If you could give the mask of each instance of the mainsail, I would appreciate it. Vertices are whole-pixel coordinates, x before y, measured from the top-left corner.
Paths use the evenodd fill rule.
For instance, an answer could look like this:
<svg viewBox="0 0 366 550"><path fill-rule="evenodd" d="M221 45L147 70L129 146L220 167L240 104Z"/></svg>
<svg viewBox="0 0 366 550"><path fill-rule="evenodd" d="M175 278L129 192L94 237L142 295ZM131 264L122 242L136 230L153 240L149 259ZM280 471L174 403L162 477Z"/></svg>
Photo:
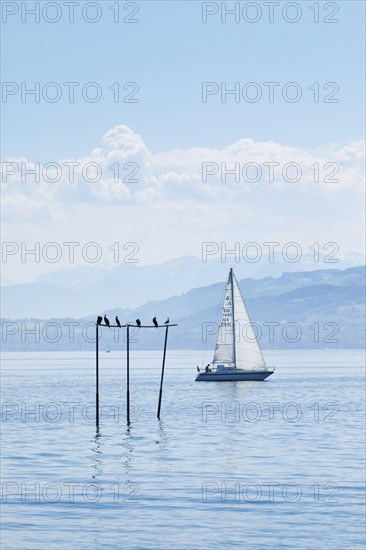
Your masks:
<svg viewBox="0 0 366 550"><path fill-rule="evenodd" d="M265 362L261 352L251 323L236 279L231 268L226 288L221 317L213 363L215 364L222 363L232 364L240 369L247 370L261 370L266 369Z"/></svg>
<svg viewBox="0 0 366 550"><path fill-rule="evenodd" d="M232 278L229 276L225 292L224 300L222 308L221 319L219 327L213 363L215 364L220 363L234 363L234 358L235 354L234 347L233 320L233 305Z"/></svg>

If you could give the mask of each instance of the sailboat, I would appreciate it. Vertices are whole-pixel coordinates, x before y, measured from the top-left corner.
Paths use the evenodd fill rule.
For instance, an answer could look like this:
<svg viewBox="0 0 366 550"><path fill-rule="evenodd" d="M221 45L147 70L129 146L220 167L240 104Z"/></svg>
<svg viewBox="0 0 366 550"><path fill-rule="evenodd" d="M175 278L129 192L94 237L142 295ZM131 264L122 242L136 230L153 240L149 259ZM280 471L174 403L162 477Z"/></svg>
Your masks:
<svg viewBox="0 0 366 550"><path fill-rule="evenodd" d="M274 371L274 367L267 368L250 321L238 283L231 267L229 274L222 307L221 318L212 366L207 365L205 372L199 372L195 381L262 381L269 377Z"/></svg>

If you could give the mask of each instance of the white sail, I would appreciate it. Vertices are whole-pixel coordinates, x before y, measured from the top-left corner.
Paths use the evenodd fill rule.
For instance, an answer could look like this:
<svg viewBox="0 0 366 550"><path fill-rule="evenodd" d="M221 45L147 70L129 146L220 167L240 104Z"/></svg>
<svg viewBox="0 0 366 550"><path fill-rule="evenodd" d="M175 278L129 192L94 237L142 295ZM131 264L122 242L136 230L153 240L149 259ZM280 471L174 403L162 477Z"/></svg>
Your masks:
<svg viewBox="0 0 366 550"><path fill-rule="evenodd" d="M233 324L233 317L232 298L233 294L232 289L231 277L229 277L226 288L222 310L215 351L213 362L214 364L221 363L234 363L234 347Z"/></svg>
<svg viewBox="0 0 366 550"><path fill-rule="evenodd" d="M266 369L265 362L259 347L237 282L231 270L226 288L215 352L213 360L214 364L224 363L231 364L239 369L254 371Z"/></svg>
<svg viewBox="0 0 366 550"><path fill-rule="evenodd" d="M234 314L235 320L235 340L236 344L235 348L236 362L236 367L240 369L249 370L261 370L266 369L265 361L261 352L250 320L246 308L235 276L233 275Z"/></svg>

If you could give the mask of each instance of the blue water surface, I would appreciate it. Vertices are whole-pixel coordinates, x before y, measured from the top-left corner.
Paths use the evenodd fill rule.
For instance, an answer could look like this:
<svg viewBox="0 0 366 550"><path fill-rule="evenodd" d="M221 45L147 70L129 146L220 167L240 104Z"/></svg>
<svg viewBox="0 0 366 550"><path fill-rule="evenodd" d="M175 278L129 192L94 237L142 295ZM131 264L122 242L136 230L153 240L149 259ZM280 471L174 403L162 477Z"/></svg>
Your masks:
<svg viewBox="0 0 366 550"><path fill-rule="evenodd" d="M267 351L267 363L277 366L275 374L263 382L195 383L196 364L203 365L211 358L201 351L168 351L160 422L156 417L162 356L160 352L133 352L131 359L131 425L126 425L126 358L124 352L100 353L100 426L95 427L95 359L93 353L8 353L3 356L2 385L2 543L4 549L156 549L287 548L306 549L363 548L365 543L364 465L365 449L363 351L313 351Z"/></svg>

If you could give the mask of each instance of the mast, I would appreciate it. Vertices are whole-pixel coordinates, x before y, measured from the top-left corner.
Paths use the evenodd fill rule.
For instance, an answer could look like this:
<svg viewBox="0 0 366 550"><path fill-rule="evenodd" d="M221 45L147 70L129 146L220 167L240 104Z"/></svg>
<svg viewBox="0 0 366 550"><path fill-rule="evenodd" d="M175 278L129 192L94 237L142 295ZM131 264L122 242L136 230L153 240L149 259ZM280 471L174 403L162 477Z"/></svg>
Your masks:
<svg viewBox="0 0 366 550"><path fill-rule="evenodd" d="M232 311L232 318L233 338L233 356L234 366L236 369L236 347L235 326L235 319L234 298L234 294L233 273L233 268L230 268L231 291Z"/></svg>

